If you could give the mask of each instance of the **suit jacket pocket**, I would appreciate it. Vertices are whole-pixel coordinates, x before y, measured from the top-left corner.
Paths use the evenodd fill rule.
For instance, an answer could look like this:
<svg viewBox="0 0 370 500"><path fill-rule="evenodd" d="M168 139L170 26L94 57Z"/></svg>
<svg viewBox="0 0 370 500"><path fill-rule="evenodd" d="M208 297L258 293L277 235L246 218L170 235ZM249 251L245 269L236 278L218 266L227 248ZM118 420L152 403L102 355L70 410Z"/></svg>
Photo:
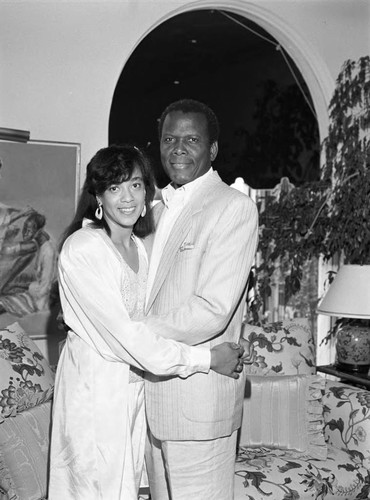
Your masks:
<svg viewBox="0 0 370 500"><path fill-rule="evenodd" d="M193 422L206 423L230 420L234 416L236 401L236 394L238 387L238 381L218 374L213 371L208 374L198 374L190 377L185 381L186 389L182 402L182 411L184 418Z"/></svg>

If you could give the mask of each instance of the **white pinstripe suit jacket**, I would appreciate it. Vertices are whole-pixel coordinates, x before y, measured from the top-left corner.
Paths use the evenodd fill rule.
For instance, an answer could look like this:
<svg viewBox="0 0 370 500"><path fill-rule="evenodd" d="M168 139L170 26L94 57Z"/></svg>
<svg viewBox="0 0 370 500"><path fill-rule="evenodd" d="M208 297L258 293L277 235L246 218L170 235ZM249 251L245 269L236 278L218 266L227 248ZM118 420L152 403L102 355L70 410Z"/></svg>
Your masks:
<svg viewBox="0 0 370 500"><path fill-rule="evenodd" d="M223 183L214 171L196 192L177 220L166 243L157 271L147 306L147 324L156 333L191 345L202 344L213 346L225 341L238 341L241 331L241 325L245 302L246 284L255 254L258 236L258 216L256 206L249 197ZM235 380L210 371L209 374L195 374L185 379L177 377L159 377L147 374L145 388L148 423L154 436L161 440L203 440L229 435L240 426L245 377ZM159 204L154 208L161 213L163 205Z"/></svg>

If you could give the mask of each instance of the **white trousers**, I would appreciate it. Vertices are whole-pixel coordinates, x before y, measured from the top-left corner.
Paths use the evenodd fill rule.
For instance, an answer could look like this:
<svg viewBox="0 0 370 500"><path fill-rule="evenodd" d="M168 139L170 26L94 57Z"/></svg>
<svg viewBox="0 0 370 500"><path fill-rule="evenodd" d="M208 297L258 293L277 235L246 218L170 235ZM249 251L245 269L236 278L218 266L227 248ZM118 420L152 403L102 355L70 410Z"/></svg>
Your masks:
<svg viewBox="0 0 370 500"><path fill-rule="evenodd" d="M150 491L152 500L234 500L234 469L235 465L237 430L230 436L220 438L212 440L198 441L158 441L148 430L148 438L146 448L146 465L148 474Z"/></svg>

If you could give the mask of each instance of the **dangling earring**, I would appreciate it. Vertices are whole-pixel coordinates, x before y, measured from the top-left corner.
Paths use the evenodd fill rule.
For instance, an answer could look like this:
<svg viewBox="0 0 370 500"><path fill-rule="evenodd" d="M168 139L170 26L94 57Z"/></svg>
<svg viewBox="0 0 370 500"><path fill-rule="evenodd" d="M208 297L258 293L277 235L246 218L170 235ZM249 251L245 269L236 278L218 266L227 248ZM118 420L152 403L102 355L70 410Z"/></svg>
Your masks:
<svg viewBox="0 0 370 500"><path fill-rule="evenodd" d="M95 212L95 217L99 220L101 220L103 216L103 209L101 201L99 199L98 203L98 207Z"/></svg>
<svg viewBox="0 0 370 500"><path fill-rule="evenodd" d="M143 209L141 213L141 217L144 217L146 214L146 206L145 203Z"/></svg>

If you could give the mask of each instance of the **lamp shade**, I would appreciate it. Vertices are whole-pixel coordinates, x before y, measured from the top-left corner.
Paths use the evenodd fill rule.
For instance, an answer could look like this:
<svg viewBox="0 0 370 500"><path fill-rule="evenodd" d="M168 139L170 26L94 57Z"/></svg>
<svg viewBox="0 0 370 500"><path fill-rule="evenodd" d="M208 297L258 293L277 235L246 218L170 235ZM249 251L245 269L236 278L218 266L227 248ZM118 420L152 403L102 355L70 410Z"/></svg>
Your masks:
<svg viewBox="0 0 370 500"><path fill-rule="evenodd" d="M321 314L340 317L366 319L370 319L370 265L344 265L339 270L328 291L319 305L317 312Z"/></svg>

